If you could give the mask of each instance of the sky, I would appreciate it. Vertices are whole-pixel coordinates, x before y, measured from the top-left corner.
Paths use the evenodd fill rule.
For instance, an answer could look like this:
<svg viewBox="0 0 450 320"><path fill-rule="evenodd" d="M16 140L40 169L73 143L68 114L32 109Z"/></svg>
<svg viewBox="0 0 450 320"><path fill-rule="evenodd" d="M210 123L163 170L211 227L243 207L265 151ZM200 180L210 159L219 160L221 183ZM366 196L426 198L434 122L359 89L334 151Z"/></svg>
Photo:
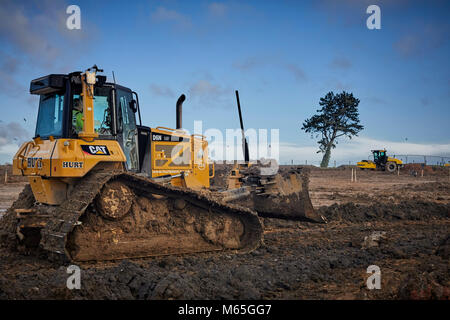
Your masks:
<svg viewBox="0 0 450 320"><path fill-rule="evenodd" d="M104 70L110 82L114 71L117 82L138 92L144 125L175 127L175 103L180 94L185 93L183 126L193 132L194 120L202 120L203 129L216 128L222 131L239 127L234 90L239 90L245 128L279 130L279 157L281 163L292 162L318 164L321 158L316 140L300 129L303 122L319 109L318 100L329 92L352 92L360 101L359 108L361 123L366 128L354 139L341 138L330 159L342 163L368 158L371 149L387 148L389 154L408 154L450 156L449 120L450 116L450 62L449 23L450 1L377 1L373 0L313 1L77 1L66 2L62 0L20 1L1 0L0 8L0 163L10 162L20 143L33 137L39 97L28 94L30 80L52 73L66 73L78 70L82 71L95 64ZM381 29L369 30L366 25L368 5L377 4L381 11ZM66 8L74 3L81 9L81 29L68 30Z"/></svg>

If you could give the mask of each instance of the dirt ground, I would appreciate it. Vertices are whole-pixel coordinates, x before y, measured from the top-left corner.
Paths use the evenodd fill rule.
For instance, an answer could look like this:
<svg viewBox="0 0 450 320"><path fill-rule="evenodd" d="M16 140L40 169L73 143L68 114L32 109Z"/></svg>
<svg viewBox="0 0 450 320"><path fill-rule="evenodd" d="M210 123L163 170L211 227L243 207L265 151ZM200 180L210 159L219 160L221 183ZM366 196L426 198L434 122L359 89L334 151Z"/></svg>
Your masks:
<svg viewBox="0 0 450 320"><path fill-rule="evenodd" d="M248 254L210 253L127 260L114 262L81 264L81 290L70 290L66 288L67 267L52 263L37 255L25 255L0 248L0 299L446 299L450 298L450 274L449 270L450 242L450 183L449 172L445 170L427 170L421 178L421 172L415 176L405 169L400 175L357 170L357 182L350 182L351 167L333 169L310 169L310 193L313 205L327 220L328 224L321 224L264 218L264 245ZM8 208L25 183L0 184L0 208ZM372 265L379 266L381 273L381 289L369 290L366 283L368 277L367 268Z"/></svg>

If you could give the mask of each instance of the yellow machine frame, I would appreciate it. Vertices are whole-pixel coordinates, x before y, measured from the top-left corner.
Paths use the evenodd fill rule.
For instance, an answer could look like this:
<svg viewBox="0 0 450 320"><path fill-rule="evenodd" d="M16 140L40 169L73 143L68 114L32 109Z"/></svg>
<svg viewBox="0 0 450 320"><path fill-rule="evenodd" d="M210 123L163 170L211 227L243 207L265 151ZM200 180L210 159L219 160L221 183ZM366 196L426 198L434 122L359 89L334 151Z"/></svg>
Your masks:
<svg viewBox="0 0 450 320"><path fill-rule="evenodd" d="M118 168L125 168L126 157L118 141L98 139L98 134L94 128L94 86L96 82L96 71L89 70L81 74L83 113L83 129L78 135L79 139L56 139L51 136L45 140L37 137L30 141L23 144L13 158L13 175L19 175L28 176L33 193L38 202L54 205L61 204L67 197L68 193L76 180L84 176L97 165L102 162L109 162L116 163ZM200 135L187 135L185 131L161 127L151 129L151 134L160 134L172 137L182 137L176 141L151 141L150 159L151 163L151 178L169 177L168 181L173 185L194 189L209 188L211 179L214 175L214 166L211 175L208 160L208 144L205 137ZM86 148L91 151L85 153Z"/></svg>

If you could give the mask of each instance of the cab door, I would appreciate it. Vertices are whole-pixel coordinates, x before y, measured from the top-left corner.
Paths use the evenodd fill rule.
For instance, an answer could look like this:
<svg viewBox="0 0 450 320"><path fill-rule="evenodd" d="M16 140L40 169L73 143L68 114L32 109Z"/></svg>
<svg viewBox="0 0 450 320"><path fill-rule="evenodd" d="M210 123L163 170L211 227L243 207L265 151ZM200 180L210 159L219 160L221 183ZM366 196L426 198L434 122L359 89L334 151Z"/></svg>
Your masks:
<svg viewBox="0 0 450 320"><path fill-rule="evenodd" d="M126 156L127 162L127 170L136 172L139 171L138 143L137 142L137 131L135 115L131 107L132 96L132 92L121 88L117 88L117 113L118 139Z"/></svg>

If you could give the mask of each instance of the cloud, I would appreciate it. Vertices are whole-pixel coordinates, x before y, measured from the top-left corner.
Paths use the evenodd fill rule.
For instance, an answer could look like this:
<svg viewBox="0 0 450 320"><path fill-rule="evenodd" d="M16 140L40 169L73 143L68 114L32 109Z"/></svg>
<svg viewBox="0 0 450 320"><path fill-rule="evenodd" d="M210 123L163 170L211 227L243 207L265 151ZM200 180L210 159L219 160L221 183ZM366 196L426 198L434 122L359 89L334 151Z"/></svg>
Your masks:
<svg viewBox="0 0 450 320"><path fill-rule="evenodd" d="M264 64L261 58L255 57L249 57L243 60L233 62L232 66L237 69L241 71L248 71L253 69Z"/></svg>
<svg viewBox="0 0 450 320"><path fill-rule="evenodd" d="M330 66L335 69L339 69L346 70L351 68L352 66L352 64L350 60L345 57L336 57L331 61Z"/></svg>
<svg viewBox="0 0 450 320"><path fill-rule="evenodd" d="M208 12L211 16L216 17L221 17L225 16L228 10L227 6L225 4L216 2L213 2L208 5Z"/></svg>
<svg viewBox="0 0 450 320"><path fill-rule="evenodd" d="M287 70L291 72L294 76L297 81L306 81L307 79L306 75L302 68L296 64L287 64L286 66Z"/></svg>
<svg viewBox="0 0 450 320"><path fill-rule="evenodd" d="M427 97L423 97L419 99L421 104L424 106L429 106L431 104L431 100Z"/></svg>
<svg viewBox="0 0 450 320"><path fill-rule="evenodd" d="M448 43L448 32L450 31L448 25L442 26L431 24L424 26L419 25L414 28L414 32L409 31L409 33L405 34L396 41L393 45L394 48L399 54L405 58L414 57L419 57L436 50Z"/></svg>
<svg viewBox="0 0 450 320"><path fill-rule="evenodd" d="M30 135L26 129L20 124L16 122L10 122L8 123L0 122L0 145L11 144L15 144L19 145L30 138Z"/></svg>
<svg viewBox="0 0 450 320"><path fill-rule="evenodd" d="M19 83L14 77L15 74L20 71L21 64L19 60L12 56L0 51L0 82L1 84L0 89L0 93L10 96L15 98L22 95L27 92L27 88L25 87L23 83Z"/></svg>
<svg viewBox="0 0 450 320"><path fill-rule="evenodd" d="M171 98L175 96L175 95L171 88L164 86L160 86L155 84L151 84L150 86L150 90L154 95L159 96L165 97L169 97Z"/></svg>
<svg viewBox="0 0 450 320"><path fill-rule="evenodd" d="M12 161L13 157L18 150L18 148L16 144L10 143L3 143L2 139L0 137L0 164L11 163L12 163Z"/></svg>
<svg viewBox="0 0 450 320"><path fill-rule="evenodd" d="M266 67L274 68L280 70L286 71L293 76L296 81L301 82L306 82L308 78L303 68L299 65L295 63L288 63L280 57L276 55L254 55L256 56L251 56L244 59L240 59L233 62L232 67L242 72L248 72L253 71L259 68Z"/></svg>
<svg viewBox="0 0 450 320"><path fill-rule="evenodd" d="M429 155L445 157L450 157L450 144L425 144L406 142L397 142L377 139L366 137L354 137L353 139L340 142L335 149L332 149L330 165L334 160L339 164L358 161L363 159L367 159L371 153L370 150L386 148L389 155ZM294 143L280 142L280 159L281 163L289 162L292 160L297 163L305 163L305 159L310 164L318 165L322 158L322 153L317 153L318 149L316 146L300 146Z"/></svg>
<svg viewBox="0 0 450 320"><path fill-rule="evenodd" d="M31 139L31 135L21 124L16 122L12 122L6 123L0 120L0 163L12 163L12 158L17 151L19 146L24 142Z"/></svg>
<svg viewBox="0 0 450 320"><path fill-rule="evenodd" d="M151 18L153 21L158 22L170 22L180 27L191 27L192 23L190 17L184 15L174 10L171 10L164 7L160 6L152 13Z"/></svg>
<svg viewBox="0 0 450 320"><path fill-rule="evenodd" d="M190 86L188 91L193 100L196 101L199 106L210 107L220 106L224 107L229 103L232 96L233 91L230 89L214 83L210 80L203 80L203 79L196 82Z"/></svg>
<svg viewBox="0 0 450 320"><path fill-rule="evenodd" d="M2 70L8 73L12 73L18 70L19 63L18 59L15 58L7 54L0 51L0 59L2 66Z"/></svg>
<svg viewBox="0 0 450 320"><path fill-rule="evenodd" d="M27 69L46 69L44 70L55 69L59 71L70 64L69 70L73 70L76 64L76 60L80 58L80 51L72 48L89 48L92 41L96 38L97 32L95 25L83 17L83 8L81 8L81 29L68 30L66 26L66 21L69 16L66 12L68 5L64 0L49 0L31 1L24 3L19 1L3 0L0 3L0 41L4 50L14 56L16 60L2 61L10 70L14 70L15 65L30 65ZM4 60L4 55L0 58Z"/></svg>
<svg viewBox="0 0 450 320"><path fill-rule="evenodd" d="M5 71L2 69L0 69L0 93L3 94L13 97L23 96L21 95L26 94L27 94L27 91L25 87L14 79L12 75L12 73Z"/></svg>
<svg viewBox="0 0 450 320"><path fill-rule="evenodd" d="M46 38L42 32L36 32L36 25L32 23L29 17L26 16L23 7L17 5L10 1L2 1L0 8L0 36L22 51L26 52L28 54L32 55L36 53L45 53L53 58L56 56L58 50L53 46L50 40Z"/></svg>
<svg viewBox="0 0 450 320"><path fill-rule="evenodd" d="M400 54L404 56L408 56L418 49L419 42L420 42L419 38L415 35L405 35L394 44L394 47Z"/></svg>
<svg viewBox="0 0 450 320"><path fill-rule="evenodd" d="M22 105L27 105L30 100L28 93L29 80L50 73L63 73L67 71L73 71L82 55L90 50L90 44L97 34L95 26L83 17L84 11L81 7L82 30L69 30L66 26L66 20L68 16L66 9L68 5L64 0L38 0L24 2L7 0L1 0L0 5L0 42L2 46L0 54L0 94L14 99ZM82 47L87 50L75 50Z"/></svg>

